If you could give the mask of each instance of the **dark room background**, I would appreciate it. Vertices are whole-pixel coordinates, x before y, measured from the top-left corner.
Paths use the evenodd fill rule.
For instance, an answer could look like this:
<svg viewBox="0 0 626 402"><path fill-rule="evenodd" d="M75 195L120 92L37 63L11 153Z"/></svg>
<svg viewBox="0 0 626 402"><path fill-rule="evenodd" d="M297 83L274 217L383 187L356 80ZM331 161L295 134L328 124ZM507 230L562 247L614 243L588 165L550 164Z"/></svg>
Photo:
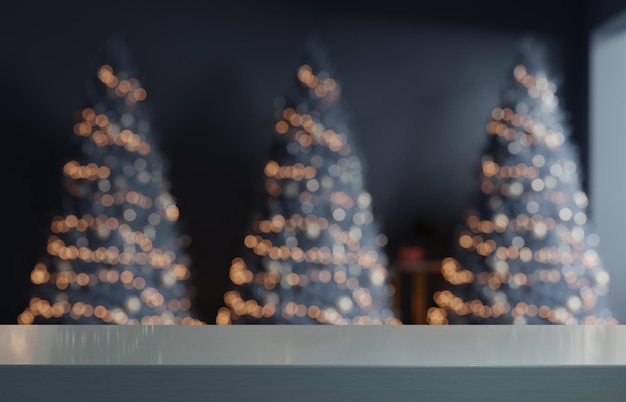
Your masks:
<svg viewBox="0 0 626 402"><path fill-rule="evenodd" d="M375 216L389 240L386 252L392 259L398 247L411 239L416 223L435 225L444 249L453 240L450 232L475 187L475 176L486 136L484 130L489 111L497 104L500 87L511 66L519 38L530 33L548 43L560 84L558 94L571 116L573 138L581 152L583 173L588 171L588 39L594 27L624 8L624 2L551 0L519 2L486 1L466 2L383 2L363 3L267 1L263 2L139 1L113 1L105 2L10 2L0 10L0 89L0 123L3 129L3 273L0 283L0 323L13 323L28 301L29 272L45 250L49 221L59 206L61 167L73 150L71 141L74 112L83 105L85 86L92 77L97 48L113 33L122 33L131 47L139 78L148 91L154 126L170 165L171 188L180 208L182 229L194 239L189 249L197 292L195 305L204 320L212 322L227 284L229 263L238 252L259 187L273 123L274 100L287 87L302 42L314 33L327 47L352 125L352 129L366 163L366 185L372 195ZM589 173L583 183L587 190ZM616 310L624 321L624 311Z"/></svg>

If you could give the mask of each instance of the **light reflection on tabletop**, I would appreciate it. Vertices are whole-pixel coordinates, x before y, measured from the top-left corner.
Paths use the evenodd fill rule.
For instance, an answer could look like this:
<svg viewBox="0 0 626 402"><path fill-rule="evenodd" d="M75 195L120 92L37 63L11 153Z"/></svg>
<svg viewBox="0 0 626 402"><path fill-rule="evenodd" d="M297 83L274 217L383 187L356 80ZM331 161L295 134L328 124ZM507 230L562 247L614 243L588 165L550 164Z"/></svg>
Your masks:
<svg viewBox="0 0 626 402"><path fill-rule="evenodd" d="M259 365L399 367L450 366L548 366L571 365L626 365L626 326L619 326L372 326L288 326L272 325L226 326L137 326L37 325L30 326L4 325L0 327L0 364L85 364L106 365L110 364L133 365Z"/></svg>

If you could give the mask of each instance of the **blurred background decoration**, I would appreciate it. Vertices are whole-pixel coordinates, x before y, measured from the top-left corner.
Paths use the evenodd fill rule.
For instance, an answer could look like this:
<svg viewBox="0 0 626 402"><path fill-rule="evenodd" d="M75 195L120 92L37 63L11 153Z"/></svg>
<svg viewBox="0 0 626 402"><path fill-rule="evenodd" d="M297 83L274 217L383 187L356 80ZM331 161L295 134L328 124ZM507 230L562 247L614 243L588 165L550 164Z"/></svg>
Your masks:
<svg viewBox="0 0 626 402"><path fill-rule="evenodd" d="M511 84L504 88L499 106L493 109L486 130L490 137L482 159L478 183L479 191L466 213L458 235L454 257L445 258L442 262L442 273L450 288L436 291L433 298L440 307L428 309L428 322L432 324L617 324L607 303L610 279L596 250L600 239L587 218L588 196L580 188L578 150L571 144L570 131L557 95L557 88L546 60L545 47L539 42L526 38L520 45L520 55L510 73Z"/></svg>
<svg viewBox="0 0 626 402"><path fill-rule="evenodd" d="M189 259L183 249L189 237L179 235L176 226L180 211L168 190L167 165L158 148L153 146L152 129L144 104L148 94L131 71L131 54L122 37L114 36L104 46L101 65L97 69L97 79L91 91L94 99L81 110L73 131L79 139L82 155L65 163L63 173L66 195L60 204L63 212L52 219L45 257L36 263L30 275L34 295L17 319L18 324L202 324L190 315L192 295L185 283L190 278Z"/></svg>
<svg viewBox="0 0 626 402"><path fill-rule="evenodd" d="M245 248L244 256L233 259L229 273L233 287L224 294L225 306L218 311L216 323L376 325L401 323L392 313L390 298L395 288L389 284L388 259L383 250L387 240L385 235L380 234L372 210L372 196L367 192L364 175L366 162L362 158L343 105L341 84L334 75L324 45L311 38L303 47L299 65L294 68L292 84L285 96L276 100L274 135L264 173L264 188L262 202L250 231L243 240Z"/></svg>
<svg viewBox="0 0 626 402"><path fill-rule="evenodd" d="M315 35L326 46L341 87L351 131L358 134L359 158L368 165L363 174L378 232L387 238L379 253L386 256L392 292L387 293L395 317L405 323L427 323L429 308L445 318L433 296L448 286L441 269L445 258L454 256L461 237L456 225L477 191L476 170L493 135L485 134L488 114L501 104L501 90L507 85L521 39L529 34L546 46L546 61L558 82L559 104L569 127L568 142L579 151L576 169L579 192L588 195L588 207L571 204L571 222L579 211L592 223L600 244L588 244L598 255L611 281L606 301L617 321L626 323L626 271L622 268L626 259L626 203L623 111L626 104L626 2L622 0L589 0L573 3L563 0L531 0L521 4L489 0L463 3L427 2L417 7L394 0L356 7L326 0L300 4L279 0L256 2L240 0L213 4L194 0L87 3L71 0L44 4L27 1L7 3L0 15L1 52L0 79L4 95L0 104L0 121L5 131L3 149L17 158L1 157L4 180L5 263L8 267L0 284L0 322L13 324L31 303L31 273L38 282L44 270L33 272L49 243L51 216L64 216L53 224L63 226L72 212L59 202L66 196L66 188L58 185L59 172L82 151L72 137L73 111L84 109L84 90L92 81L98 46L114 33L123 32L141 74L141 88L150 88L151 127L158 127L159 136L146 139L152 152L159 149L168 167L160 176L172 185L163 187L179 211L175 227L182 235L177 254L191 275L184 285L198 320L214 324L231 283L229 270L250 228L250 214L258 208L259 173L266 169L275 126L275 95L292 82L294 58L308 37ZM120 285L119 301L129 296L127 289Z"/></svg>

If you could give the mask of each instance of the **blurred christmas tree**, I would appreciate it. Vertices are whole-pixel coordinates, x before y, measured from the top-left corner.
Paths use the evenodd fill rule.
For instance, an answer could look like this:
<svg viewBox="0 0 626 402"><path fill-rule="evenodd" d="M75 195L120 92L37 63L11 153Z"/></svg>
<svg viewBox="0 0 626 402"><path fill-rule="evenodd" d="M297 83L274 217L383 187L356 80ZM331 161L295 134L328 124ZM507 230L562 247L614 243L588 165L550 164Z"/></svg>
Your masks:
<svg viewBox="0 0 626 402"><path fill-rule="evenodd" d="M153 145L150 124L141 106L147 95L146 91L131 74L128 53L120 37L114 37L105 45L104 63L98 69L93 103L81 110L73 130L82 147L82 157L65 163L63 170L66 195L63 205L63 216L54 217L51 224L46 257L36 264L30 275L35 291L28 306L18 318L18 324L56 323L63 324L203 324L190 316L191 303L186 284L190 275L188 258L182 249L190 238L179 234L176 224L179 214L174 198L168 191L165 161Z"/></svg>
<svg viewBox="0 0 626 402"><path fill-rule="evenodd" d="M275 131L268 161L265 166L265 186L263 206L249 233L244 239L245 255L232 261L229 274L234 288L224 294L225 306L218 311L216 324L246 323L269 324L400 324L390 310L388 276L383 248L387 237L378 233L372 212L371 197L364 189L363 166L349 135L340 101L341 87L330 75L324 52L311 41L297 72L293 88L277 105Z"/></svg>
<svg viewBox="0 0 626 402"><path fill-rule="evenodd" d="M429 309L428 318L430 324L617 324L606 304L609 277L595 248L600 238L589 229L587 209L589 199L581 189L577 153L570 140L564 114L559 106L555 83L548 79L545 50L533 39L525 39L521 47L521 59L512 72L513 84L503 92L500 106L493 110L487 128L491 138L481 162L480 189L476 206L468 211L459 237L457 258L444 258L441 271L449 284L448 289L436 292L434 298L438 306Z"/></svg>

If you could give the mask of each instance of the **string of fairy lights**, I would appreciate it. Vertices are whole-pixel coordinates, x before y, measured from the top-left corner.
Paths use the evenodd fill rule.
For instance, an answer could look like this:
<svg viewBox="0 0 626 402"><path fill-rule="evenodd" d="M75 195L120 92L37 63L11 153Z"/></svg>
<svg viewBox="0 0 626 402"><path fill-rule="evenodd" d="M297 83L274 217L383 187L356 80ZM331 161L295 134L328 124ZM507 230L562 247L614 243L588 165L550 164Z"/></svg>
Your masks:
<svg viewBox="0 0 626 402"><path fill-rule="evenodd" d="M491 136L491 147L481 161L480 186L482 203L467 213L464 230L458 236L459 258L448 257L443 259L441 272L449 287L433 294L437 306L428 310L427 322L434 325L454 323L523 324L618 324L603 301L608 292L609 278L595 249L600 239L589 229L587 212L588 198L580 188L574 152L567 140L556 95L556 85L548 80L543 72L532 76L523 63L513 69L516 86L505 95L505 99L515 99L516 105L494 108L486 130Z"/></svg>
<svg viewBox="0 0 626 402"><path fill-rule="evenodd" d="M82 139L85 162L70 160L63 168L68 198L65 203L66 215L53 217L50 227L51 233L47 243L47 256L35 265L29 277L37 293L17 319L19 324L30 324L43 322L89 324L204 324L191 316L191 301L186 283L190 276L188 257L182 251L189 242L189 236L179 236L175 226L179 216L179 210L164 180L162 162L146 139L150 124L138 115L135 105L146 99L147 94L136 79L128 77L125 71L116 72L111 65L105 64L98 69L98 79L106 95L93 107L84 108L73 132Z"/></svg>
<svg viewBox="0 0 626 402"><path fill-rule="evenodd" d="M266 201L264 217L255 221L251 233L244 237L246 256L233 259L229 273L233 288L224 294L225 306L219 309L216 319L218 325L242 323L346 324L400 324L386 303L394 289L387 283L388 273L381 248L386 242L386 236L376 233L370 194L363 189L360 160L348 142L347 130L341 123L342 116L337 103L341 94L340 85L323 70L315 73L311 64L305 63L297 69L298 89L292 99L283 99L276 116L275 130L276 134L272 157L264 166Z"/></svg>

